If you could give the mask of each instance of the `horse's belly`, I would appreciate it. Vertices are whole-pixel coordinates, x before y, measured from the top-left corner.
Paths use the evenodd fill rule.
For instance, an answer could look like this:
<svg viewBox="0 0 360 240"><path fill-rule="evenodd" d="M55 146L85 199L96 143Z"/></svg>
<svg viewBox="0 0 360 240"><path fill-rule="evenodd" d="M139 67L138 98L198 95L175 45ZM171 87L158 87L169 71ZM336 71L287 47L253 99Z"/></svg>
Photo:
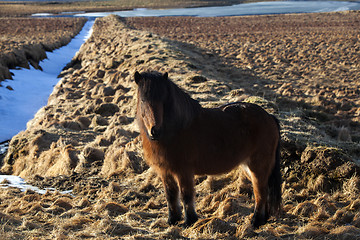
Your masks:
<svg viewBox="0 0 360 240"><path fill-rule="evenodd" d="M220 126L217 126L220 131L208 133L206 137L197 139L192 146L193 152L196 152L192 161L196 163L194 169L196 174L222 174L230 171L248 159L252 151L252 146L242 140L240 131L234 127L230 130Z"/></svg>
<svg viewBox="0 0 360 240"><path fill-rule="evenodd" d="M246 157L243 157L239 155L233 154L228 154L227 157L225 152L224 154L220 155L215 154L213 155L208 155L207 158L203 158L198 161L196 165L195 174L198 175L212 175L221 174L229 172L240 165L242 163L246 161Z"/></svg>
<svg viewBox="0 0 360 240"><path fill-rule="evenodd" d="M238 166L238 164L236 165L224 167L223 165L220 169L217 165L216 168L212 168L207 166L198 167L195 171L195 175L215 175L227 173L229 172Z"/></svg>

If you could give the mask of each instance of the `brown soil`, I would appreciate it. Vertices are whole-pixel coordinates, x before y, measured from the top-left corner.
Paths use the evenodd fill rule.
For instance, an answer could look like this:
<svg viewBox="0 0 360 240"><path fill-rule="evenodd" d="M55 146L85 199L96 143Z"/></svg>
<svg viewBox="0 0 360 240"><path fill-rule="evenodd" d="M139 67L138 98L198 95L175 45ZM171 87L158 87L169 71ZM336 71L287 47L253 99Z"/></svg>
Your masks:
<svg viewBox="0 0 360 240"><path fill-rule="evenodd" d="M29 64L35 68L40 70L39 61L40 61L46 58L46 51L51 51L67 44L71 41L71 39L79 33L86 21L86 18L49 18L45 19L27 18L0 18L0 82L5 79L12 79L11 71L9 69L18 67L29 68Z"/></svg>
<svg viewBox="0 0 360 240"><path fill-rule="evenodd" d="M279 25L286 18L295 23L297 18L305 21L294 28L284 23L277 34L273 27L275 45L260 54L252 49L265 49L266 41L259 41L258 37L270 35L268 29L260 27L250 35L244 34L239 38L227 38L220 32L208 32L209 40L179 41L163 38L155 34L126 27L125 20L112 16L96 20L93 34L83 46L68 68L62 73L63 77L56 86L48 102L28 124L28 129L13 138L1 169L5 173L20 175L38 187L54 187L60 190L73 190L72 195L48 192L44 196L30 191L22 193L15 189L0 189L0 220L3 224L0 234L8 238L40 237L46 239L81 239L85 238L100 239L130 238L135 239L181 239L185 238L216 239L355 239L360 236L360 203L358 197L360 193L360 169L356 164L359 158L358 121L349 110L330 112L325 106L307 101L306 97L299 99L298 91L313 90L302 77L294 78L279 71L279 78L273 75L277 73L274 69L277 65L284 71L289 71L281 61L277 61L260 72L260 62L242 64L253 59L244 57L232 58L225 52L248 51L259 59L278 59L287 48L274 54L271 50L285 46L277 35L299 41L295 53L308 48L307 44L301 44L301 36L312 30L307 27L311 22L315 28L340 13L332 14L322 14L250 17L236 17L203 20L195 18L160 18L161 24L171 21L178 22L184 30L192 27L201 29L212 23L214 29L223 22L243 22L251 26L268 23L270 19ZM254 205L250 183L244 178L240 168L221 176L199 176L196 180L196 202L200 220L189 229L181 226L169 227L166 222L167 218L166 201L159 177L143 162L141 145L135 120L136 88L132 78L134 72L148 69L169 72L170 78L206 107L212 107L233 101L243 100L261 105L280 119L282 130L283 211L258 230L251 228L250 221ZM321 30L322 43L337 36L331 28ZM303 61L309 72L318 65L305 58ZM344 14L345 18L352 16L354 25L358 19L357 11ZM336 127L341 117L350 123L347 127ZM126 19L138 28L144 19ZM357 99L342 97L358 107ZM326 87L338 87L338 81L321 89L327 92ZM333 76L336 68L329 68L328 75ZM183 32L184 39L191 38L189 32ZM353 39L354 30L349 32L348 38ZM345 43L340 33L338 42ZM149 19L154 26L160 23ZM196 27L196 20L204 23ZM351 78L351 71L343 73ZM323 98L327 101L328 95L323 93ZM291 94L282 93L286 88ZM318 57L308 53L307 57ZM317 79L320 89L322 81ZM351 79L356 85L358 79ZM237 47L230 48L231 42ZM289 65L294 60L288 58ZM218 43L218 49L213 48Z"/></svg>

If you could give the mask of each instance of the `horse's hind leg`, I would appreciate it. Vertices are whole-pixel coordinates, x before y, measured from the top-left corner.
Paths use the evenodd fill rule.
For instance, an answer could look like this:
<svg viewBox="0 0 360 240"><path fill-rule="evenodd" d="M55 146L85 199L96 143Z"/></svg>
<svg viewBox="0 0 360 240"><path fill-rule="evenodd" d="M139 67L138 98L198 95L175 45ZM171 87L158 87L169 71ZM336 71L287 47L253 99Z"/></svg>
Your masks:
<svg viewBox="0 0 360 240"><path fill-rule="evenodd" d="M269 217L268 211L267 200L267 186L263 187L264 186L254 186L255 204L254 215L252 221L252 225L256 228L266 223Z"/></svg>
<svg viewBox="0 0 360 240"><path fill-rule="evenodd" d="M190 226L198 220L198 217L195 210L195 204L194 199L195 195L194 184L194 176L190 174L186 174L184 175L178 176L178 179L184 207L185 209L185 224L186 226Z"/></svg>
<svg viewBox="0 0 360 240"><path fill-rule="evenodd" d="M267 177L262 174L251 171L251 179L253 187L254 194L255 200L255 204L254 215L252 219L252 225L256 228L266 223L269 217L267 199L267 195L268 190L267 183Z"/></svg>
<svg viewBox="0 0 360 240"><path fill-rule="evenodd" d="M168 207L169 214L168 221L169 224L172 225L176 224L177 222L181 220L181 216L182 216L181 212L181 208L179 200L179 189L178 185L176 181L172 175L168 173L164 173L161 177L164 185Z"/></svg>

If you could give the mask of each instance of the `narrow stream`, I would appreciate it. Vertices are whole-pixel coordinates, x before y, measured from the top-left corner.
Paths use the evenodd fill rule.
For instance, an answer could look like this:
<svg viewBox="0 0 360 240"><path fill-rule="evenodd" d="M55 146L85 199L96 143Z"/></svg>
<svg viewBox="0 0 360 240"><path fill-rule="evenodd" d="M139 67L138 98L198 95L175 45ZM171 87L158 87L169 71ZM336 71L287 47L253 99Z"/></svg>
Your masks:
<svg viewBox="0 0 360 240"><path fill-rule="evenodd" d="M83 28L78 35L74 37L68 45L47 53L47 58L39 63L44 71L37 70L32 67L29 69L24 69L10 70L14 73L13 80L7 80L2 82L3 86L9 85L15 90L11 91L4 87L0 87L0 157L5 154L9 144L9 140L20 131L26 130L26 124L35 114L40 108L46 105L48 97L59 80L57 77L65 66L73 57L80 48L83 43L91 36L94 20L90 20L85 23ZM5 175L0 175L0 188L15 187L23 191L30 190L43 194L48 190L53 191L56 189L40 189L26 183L25 180L17 176ZM72 192L70 191L63 191L64 194Z"/></svg>
<svg viewBox="0 0 360 240"><path fill-rule="evenodd" d="M24 69L10 70L14 75L12 80L7 80L2 82L3 86L10 86L15 90L11 91L4 87L0 87L0 142L1 143L10 139L19 132L26 129L26 124L35 114L40 108L46 105L48 97L59 80L57 77L68 62L70 62L73 56L74 56L81 46L91 34L94 21L87 21L79 34L73 38L69 44L53 51L54 52L47 52L47 58L40 62L43 71L37 70L32 67L29 69ZM4 147L0 144L0 152Z"/></svg>

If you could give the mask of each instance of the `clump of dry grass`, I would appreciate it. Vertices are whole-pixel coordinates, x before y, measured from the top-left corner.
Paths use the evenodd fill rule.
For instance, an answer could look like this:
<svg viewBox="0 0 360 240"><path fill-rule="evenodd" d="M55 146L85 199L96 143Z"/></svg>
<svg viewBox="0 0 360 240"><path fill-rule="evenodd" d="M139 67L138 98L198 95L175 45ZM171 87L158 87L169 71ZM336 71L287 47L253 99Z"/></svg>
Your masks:
<svg viewBox="0 0 360 240"><path fill-rule="evenodd" d="M62 228L65 230L72 231L79 230L87 226L88 225L90 225L95 221L85 216L79 215L81 214L76 214L75 216L69 219L66 223L62 225Z"/></svg>
<svg viewBox="0 0 360 240"><path fill-rule="evenodd" d="M308 201L304 201L304 202L299 203L295 208L292 213L292 214L303 217L310 217L314 215L314 214L317 210L317 206L313 203Z"/></svg>
<svg viewBox="0 0 360 240"><path fill-rule="evenodd" d="M52 205L52 207L58 207L63 208L67 211L73 208L72 203L71 204L72 200L72 199L65 197L64 197L57 199Z"/></svg>
<svg viewBox="0 0 360 240"><path fill-rule="evenodd" d="M358 212L360 209L360 199L356 198L358 199L355 199L353 202L352 200L348 206L348 210L355 212Z"/></svg>
<svg viewBox="0 0 360 240"><path fill-rule="evenodd" d="M358 211L355 215L353 221L353 225L358 228L360 228L360 212Z"/></svg>
<svg viewBox="0 0 360 240"><path fill-rule="evenodd" d="M329 220L329 221L334 223L338 225L344 225L348 224L352 222L354 217L354 214L344 209L340 209L335 212L335 213Z"/></svg>
<svg viewBox="0 0 360 240"><path fill-rule="evenodd" d="M100 208L101 209L107 211L109 216L116 216L127 213L128 212L128 208L125 206L121 204L114 202L106 202L108 203L104 203Z"/></svg>
<svg viewBox="0 0 360 240"><path fill-rule="evenodd" d="M21 220L11 216L11 215L6 214L2 213L0 213L0 222L1 222L3 226L8 225L19 225L21 222Z"/></svg>
<svg viewBox="0 0 360 240"><path fill-rule="evenodd" d="M331 190L331 186L329 181L327 177L325 175L321 174L314 179L313 178L309 179L307 186L310 191L315 192L328 192Z"/></svg>
<svg viewBox="0 0 360 240"><path fill-rule="evenodd" d="M320 223L309 223L304 226L300 227L297 232L297 235L302 238L309 239L313 239L320 238L326 236L324 235L329 233L329 232L326 228L322 227Z"/></svg>
<svg viewBox="0 0 360 240"><path fill-rule="evenodd" d="M357 175L353 175L352 177L343 183L343 192L347 195L353 199L358 199L360 192L360 177Z"/></svg>
<svg viewBox="0 0 360 240"><path fill-rule="evenodd" d="M330 236L335 238L338 239L344 240L351 239L357 239L360 234L360 229L350 225L347 226L341 226L334 229L330 231Z"/></svg>

